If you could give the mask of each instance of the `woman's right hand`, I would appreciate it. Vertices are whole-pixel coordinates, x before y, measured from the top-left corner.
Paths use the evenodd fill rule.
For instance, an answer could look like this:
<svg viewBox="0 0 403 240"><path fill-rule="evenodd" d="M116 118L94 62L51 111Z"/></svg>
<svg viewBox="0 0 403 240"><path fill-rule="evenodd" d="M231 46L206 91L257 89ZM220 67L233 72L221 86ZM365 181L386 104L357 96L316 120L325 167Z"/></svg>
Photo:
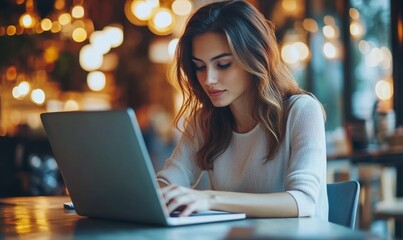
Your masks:
<svg viewBox="0 0 403 240"><path fill-rule="evenodd" d="M179 210L180 212L179 216L187 216L194 212L208 210L210 209L211 202L212 198L208 195L206 191L196 190L184 187L174 184L169 185L161 187L162 183L164 185L166 184L160 182L161 192L170 213L174 211Z"/></svg>

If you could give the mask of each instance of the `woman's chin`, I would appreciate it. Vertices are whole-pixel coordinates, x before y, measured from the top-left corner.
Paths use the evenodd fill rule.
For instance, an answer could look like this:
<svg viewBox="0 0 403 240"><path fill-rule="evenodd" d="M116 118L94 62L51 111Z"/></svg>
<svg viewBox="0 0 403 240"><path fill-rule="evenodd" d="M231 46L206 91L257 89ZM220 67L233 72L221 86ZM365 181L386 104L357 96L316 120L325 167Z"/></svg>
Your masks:
<svg viewBox="0 0 403 240"><path fill-rule="evenodd" d="M225 102L221 102L217 101L216 102L212 101L212 103L215 107L219 108L217 107L225 107L229 105L229 104Z"/></svg>

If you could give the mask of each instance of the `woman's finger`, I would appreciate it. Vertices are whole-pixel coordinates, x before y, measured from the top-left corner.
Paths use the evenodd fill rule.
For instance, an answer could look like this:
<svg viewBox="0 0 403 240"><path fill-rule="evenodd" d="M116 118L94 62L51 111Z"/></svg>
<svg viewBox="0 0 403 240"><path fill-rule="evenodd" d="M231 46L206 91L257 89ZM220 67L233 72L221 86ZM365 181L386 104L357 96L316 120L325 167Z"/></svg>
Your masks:
<svg viewBox="0 0 403 240"><path fill-rule="evenodd" d="M188 216L194 212L198 211L197 210L197 202L193 202L192 204L188 204L185 208L180 214L181 217Z"/></svg>
<svg viewBox="0 0 403 240"><path fill-rule="evenodd" d="M181 207L185 206L185 208L194 201L192 196L188 194L184 195L181 195L174 198L169 202L167 206L170 213L176 210Z"/></svg>
<svg viewBox="0 0 403 240"><path fill-rule="evenodd" d="M171 186L167 189L163 189L165 190L162 192L163 199L164 198L166 203L168 204L170 202L175 198L186 193L186 189L182 187L178 186Z"/></svg>

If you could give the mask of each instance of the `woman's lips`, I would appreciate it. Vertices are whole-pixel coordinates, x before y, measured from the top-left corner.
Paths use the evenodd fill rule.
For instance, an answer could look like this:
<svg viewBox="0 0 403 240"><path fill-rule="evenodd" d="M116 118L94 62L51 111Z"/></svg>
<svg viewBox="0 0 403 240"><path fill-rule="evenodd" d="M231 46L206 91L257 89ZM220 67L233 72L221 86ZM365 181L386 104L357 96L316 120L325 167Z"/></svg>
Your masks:
<svg viewBox="0 0 403 240"><path fill-rule="evenodd" d="M225 91L226 90L212 90L208 91L209 96L213 97L217 97L222 95Z"/></svg>

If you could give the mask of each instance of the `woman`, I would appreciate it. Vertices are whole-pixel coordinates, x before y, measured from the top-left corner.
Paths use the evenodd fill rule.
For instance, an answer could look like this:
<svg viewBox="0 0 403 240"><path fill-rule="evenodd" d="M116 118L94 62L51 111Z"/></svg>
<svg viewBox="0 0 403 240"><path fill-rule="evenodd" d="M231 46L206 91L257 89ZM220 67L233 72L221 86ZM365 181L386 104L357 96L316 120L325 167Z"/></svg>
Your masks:
<svg viewBox="0 0 403 240"><path fill-rule="evenodd" d="M260 12L247 2L241 1L225 1L212 3L201 8L192 15L178 44L176 63L176 76L185 98L176 120L186 117L185 130L173 154L167 161L164 168L157 175L163 197L170 212L180 209L182 217L193 212L210 209L234 212L244 212L250 217L313 217L328 220L328 207L326 187L326 153L324 127L324 116L320 103L311 95L300 89L280 58L273 28ZM208 171L211 190L204 191L192 189L203 171Z"/></svg>

